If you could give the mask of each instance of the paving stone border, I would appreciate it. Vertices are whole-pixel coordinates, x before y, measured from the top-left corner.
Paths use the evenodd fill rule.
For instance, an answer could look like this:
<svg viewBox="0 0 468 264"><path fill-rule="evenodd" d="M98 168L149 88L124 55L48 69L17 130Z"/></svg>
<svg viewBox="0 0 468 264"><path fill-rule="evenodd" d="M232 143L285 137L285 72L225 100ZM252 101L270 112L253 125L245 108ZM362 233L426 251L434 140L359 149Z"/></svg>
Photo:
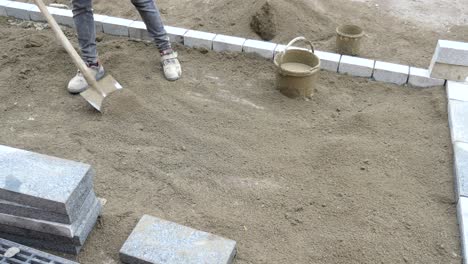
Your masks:
<svg viewBox="0 0 468 264"><path fill-rule="evenodd" d="M346 56L330 52L316 51L317 56L321 59L321 69L359 77L371 78L377 81L422 88L434 86L443 86L447 80L431 78L428 69L424 69L356 57ZM285 45L275 43L218 34L169 26L164 26L171 41L193 48L202 48L219 52L242 52L257 55L267 59L272 60L276 54L284 50ZM151 40L142 21L131 20L117 17L95 14L96 30L107 34L148 41ZM42 22L46 21L34 4L18 2L11 0L0 0L0 16L8 16L20 19ZM54 16L58 23L65 26L74 27L72 14L71 10L52 7L48 7L50 12Z"/></svg>
<svg viewBox="0 0 468 264"><path fill-rule="evenodd" d="M467 182L468 172L468 82L455 82L442 79L431 78L430 73L432 69L425 69L404 65L390 63L320 51L315 52L322 62L322 69L329 71L361 77L371 78L377 81L422 88L434 86L446 86L448 102L449 123L454 150L455 191L458 204L457 208L464 263L468 264L468 186ZM193 48L203 48L216 51L243 52L257 55L267 59L272 60L277 53L283 51L286 46L280 44L217 34L175 27L165 26L171 41ZM143 22L95 14L96 27L97 31L119 36L145 40L150 40ZM36 6L32 4L22 3L9 0L0 0L0 16L8 16L25 20L44 21ZM59 24L74 27L70 10L48 7ZM454 57L447 42L442 42L449 55L439 54L440 60L444 61L456 59L466 63L465 59L468 55L467 47L458 47L458 50L463 50L463 58Z"/></svg>

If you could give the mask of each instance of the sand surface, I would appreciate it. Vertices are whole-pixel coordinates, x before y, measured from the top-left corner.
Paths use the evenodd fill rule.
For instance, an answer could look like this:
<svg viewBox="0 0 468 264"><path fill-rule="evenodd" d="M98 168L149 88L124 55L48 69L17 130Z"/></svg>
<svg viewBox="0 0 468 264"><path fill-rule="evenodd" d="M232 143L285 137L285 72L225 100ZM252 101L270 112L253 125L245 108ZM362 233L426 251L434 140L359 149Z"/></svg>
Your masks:
<svg viewBox="0 0 468 264"><path fill-rule="evenodd" d="M238 54L203 53L178 47L185 74L181 81L169 83L163 79L154 46L103 35L99 44L103 62L107 69L126 89L106 101L106 113L98 114L79 96L68 95L64 87L76 70L65 53L58 45L51 31L10 25L5 18L0 18L0 125L0 143L92 164L96 170L95 188L98 195L108 200L102 224L95 228L78 259L81 264L118 263L118 251L140 217L149 214L233 239L238 242L237 264L282 263L461 263L453 190L451 153L444 88L420 90L383 84L368 80L322 72L312 101L291 100L281 95L274 87L274 67L271 62Z"/></svg>

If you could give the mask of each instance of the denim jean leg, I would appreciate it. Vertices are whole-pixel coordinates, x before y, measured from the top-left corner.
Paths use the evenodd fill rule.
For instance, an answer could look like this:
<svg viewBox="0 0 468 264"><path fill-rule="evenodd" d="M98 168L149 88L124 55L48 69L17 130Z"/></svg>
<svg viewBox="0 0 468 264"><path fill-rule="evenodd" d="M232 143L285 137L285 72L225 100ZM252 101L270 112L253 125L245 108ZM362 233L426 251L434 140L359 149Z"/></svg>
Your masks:
<svg viewBox="0 0 468 264"><path fill-rule="evenodd" d="M81 52L81 56L84 61L88 63L97 63L98 59L98 56L96 44L96 36L92 5L92 0L72 0L73 13L73 17L77 32L79 45Z"/></svg>
<svg viewBox="0 0 468 264"><path fill-rule="evenodd" d="M159 10L155 4L154 0L131 0L132 4L135 6L147 28L149 34L151 38L153 38L157 48L161 51L171 49L171 45L163 24Z"/></svg>

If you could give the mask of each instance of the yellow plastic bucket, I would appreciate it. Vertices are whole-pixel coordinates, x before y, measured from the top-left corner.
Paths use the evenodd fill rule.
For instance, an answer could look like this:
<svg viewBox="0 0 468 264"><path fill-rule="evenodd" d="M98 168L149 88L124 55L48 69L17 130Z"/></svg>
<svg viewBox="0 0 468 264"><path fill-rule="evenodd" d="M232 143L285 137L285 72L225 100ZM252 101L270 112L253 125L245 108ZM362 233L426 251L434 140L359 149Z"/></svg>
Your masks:
<svg viewBox="0 0 468 264"><path fill-rule="evenodd" d="M294 39L288 44L284 50L276 55L274 60L277 70L277 76L276 80L277 86L281 93L289 97L294 98L301 97L306 99L312 97L313 95L318 78L318 74L320 70L320 58L314 54L314 48L312 43L304 37L299 37ZM300 41L306 42L310 46L311 50L299 48L293 47L291 46Z"/></svg>

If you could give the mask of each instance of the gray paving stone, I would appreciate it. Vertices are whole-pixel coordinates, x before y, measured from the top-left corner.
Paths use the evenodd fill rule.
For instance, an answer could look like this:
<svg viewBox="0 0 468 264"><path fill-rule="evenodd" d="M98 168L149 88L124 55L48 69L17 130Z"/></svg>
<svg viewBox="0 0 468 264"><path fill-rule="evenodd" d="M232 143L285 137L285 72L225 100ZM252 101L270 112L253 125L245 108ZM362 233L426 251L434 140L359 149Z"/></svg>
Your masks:
<svg viewBox="0 0 468 264"><path fill-rule="evenodd" d="M72 238L68 237L55 235L48 233L40 232L28 229L13 226L5 225L0 225L0 238L2 234L6 234L15 235L21 237L26 237L34 239L47 241L59 243L72 244L78 246L82 246L93 229L99 215L102 210L102 208L97 198L93 195L94 200L92 206L85 208L88 210L83 213L86 213L86 217L76 224L80 226L76 230Z"/></svg>
<svg viewBox="0 0 468 264"><path fill-rule="evenodd" d="M458 201L457 212L457 216L459 225L460 235L462 250L463 262L464 264L468 264L468 198L466 197L460 197Z"/></svg>
<svg viewBox="0 0 468 264"><path fill-rule="evenodd" d="M60 223L66 224L70 224L74 221L71 220L69 215L62 214L58 214L53 212L43 210L39 208L34 207L26 206L16 203L3 200L0 200L0 214L7 214L24 217L29 218L34 218L39 220L43 220Z"/></svg>
<svg viewBox="0 0 468 264"><path fill-rule="evenodd" d="M451 134L452 142L461 142L468 143L468 102L461 101L455 100L449 100L448 106L449 118L449 123Z"/></svg>
<svg viewBox="0 0 468 264"><path fill-rule="evenodd" d="M249 39L245 41L243 48L243 52L260 56L264 58L272 60L274 57L276 48L278 44L270 42L261 41Z"/></svg>
<svg viewBox="0 0 468 264"><path fill-rule="evenodd" d="M5 8L7 16L13 17L24 20L30 20L29 11L28 11L33 5L31 4L14 1L10 1L11 3L7 6Z"/></svg>
<svg viewBox="0 0 468 264"><path fill-rule="evenodd" d="M130 264L177 264L181 263L188 264L227 264L232 263L236 253L236 242L232 240L227 239L208 233L200 231L171 222L150 216L144 215L120 250L120 257L122 262Z"/></svg>
<svg viewBox="0 0 468 264"><path fill-rule="evenodd" d="M126 19L115 17L109 17L102 21L101 22L103 26L103 32L107 34L118 36L122 36L129 37L129 28L128 28L131 23L133 23L133 20Z"/></svg>
<svg viewBox="0 0 468 264"><path fill-rule="evenodd" d="M234 37L230 36L222 35L218 35L214 38L213 43L213 50L219 52L229 51L230 52L242 52L243 46L246 40L245 38Z"/></svg>
<svg viewBox="0 0 468 264"><path fill-rule="evenodd" d="M31 248L5 239L0 238L0 255L4 255L7 250L11 248L17 248L21 251L13 257L9 258L8 261L15 263L21 264L25 263L43 264L47 263L48 264L78 264L77 262L71 261L54 255ZM0 256L0 263L10 263L8 262L3 262L8 258Z"/></svg>
<svg viewBox="0 0 468 264"><path fill-rule="evenodd" d="M184 36L188 31L188 29L180 28L179 27L165 26L165 29L169 37L171 42L175 43L184 44Z"/></svg>
<svg viewBox="0 0 468 264"><path fill-rule="evenodd" d="M185 33L184 38L184 45L191 48L206 48L204 49L212 50L213 46L213 40L216 36L216 34L205 32L193 30L190 30Z"/></svg>
<svg viewBox="0 0 468 264"><path fill-rule="evenodd" d="M10 226L27 229L29 230L51 234L70 238L74 237L82 222L87 221L88 213L96 199L93 191L86 199L82 206L81 214L78 220L69 225L63 224L47 221L30 218L19 217L14 215L0 214L0 224Z"/></svg>
<svg viewBox="0 0 468 264"><path fill-rule="evenodd" d="M77 246L70 244L58 243L52 242L48 242L41 240L34 239L25 237L21 237L13 235L7 234L1 234L2 238L31 247L45 250L49 250L57 252L60 252L68 254L76 255L81 251L82 246Z"/></svg>
<svg viewBox="0 0 468 264"><path fill-rule="evenodd" d="M132 39L144 40L151 41L152 39L149 35L147 31L146 26L143 21L134 21L128 26L129 30L129 37Z"/></svg>
<svg viewBox="0 0 468 264"><path fill-rule="evenodd" d="M439 40L437 46L434 56L435 60L440 63L452 64L455 65L468 66L468 43L456 41L444 40Z"/></svg>
<svg viewBox="0 0 468 264"><path fill-rule="evenodd" d="M41 208L47 211L52 211L56 213L71 214L75 205L83 195L83 193L87 193L92 187L92 181L94 173L90 165L62 159L9 147L0 145L0 199L18 203L23 205Z"/></svg>
<svg viewBox="0 0 468 264"><path fill-rule="evenodd" d="M458 82L448 81L446 86L447 94L448 99L463 101L464 101L468 102L468 83L464 83Z"/></svg>
<svg viewBox="0 0 468 264"><path fill-rule="evenodd" d="M103 22L109 18L109 16L97 14L94 14L95 28L96 26L96 33L100 33L104 32L103 27Z"/></svg>
<svg viewBox="0 0 468 264"><path fill-rule="evenodd" d="M6 9L5 7L10 4L11 4L11 2L7 0L0 0L0 16L7 16Z"/></svg>
<svg viewBox="0 0 468 264"><path fill-rule="evenodd" d="M341 58L339 67L338 72L343 74L347 74L352 76L363 77L368 77L368 78L372 77L375 61L373 60L366 59L362 58L343 55Z"/></svg>
<svg viewBox="0 0 468 264"><path fill-rule="evenodd" d="M409 70L410 70L409 66L379 61L376 61L374 68L373 78L377 81L391 83L399 85L402 85L407 83L409 75Z"/></svg>
<svg viewBox="0 0 468 264"><path fill-rule="evenodd" d="M455 181L456 189L455 187L457 199L460 196L468 197L468 143L456 142L454 144L454 168L456 180Z"/></svg>
<svg viewBox="0 0 468 264"><path fill-rule="evenodd" d="M408 84L412 85L412 86L424 88L438 86L443 86L446 80L442 79L438 79L432 78L430 76L429 70L420 68L412 67L410 67L410 74L408 82Z"/></svg>

